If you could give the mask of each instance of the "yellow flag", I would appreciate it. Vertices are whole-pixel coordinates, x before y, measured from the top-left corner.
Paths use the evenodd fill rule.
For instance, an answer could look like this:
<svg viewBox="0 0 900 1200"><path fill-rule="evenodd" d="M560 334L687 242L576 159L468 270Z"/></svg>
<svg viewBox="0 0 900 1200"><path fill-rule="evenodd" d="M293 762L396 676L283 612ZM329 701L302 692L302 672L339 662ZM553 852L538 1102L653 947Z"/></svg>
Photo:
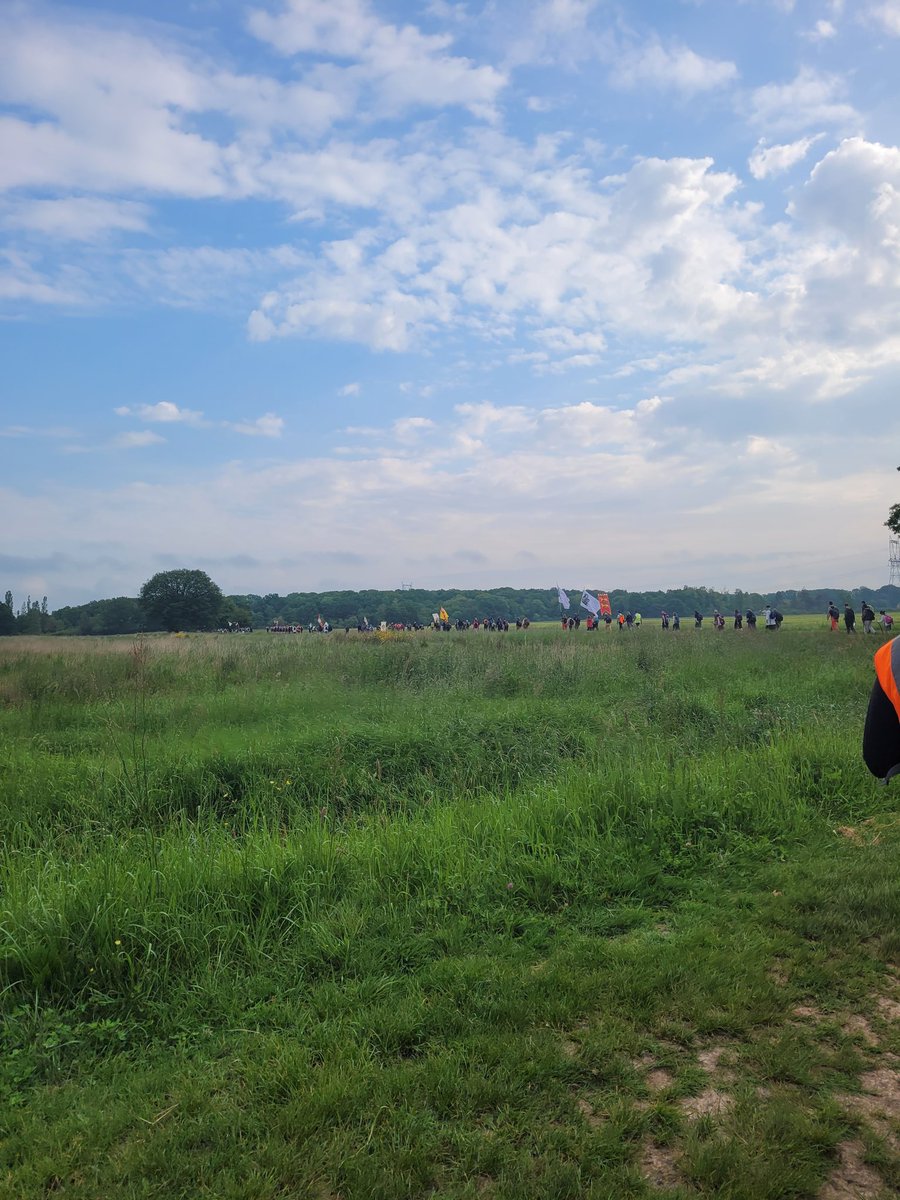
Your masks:
<svg viewBox="0 0 900 1200"><path fill-rule="evenodd" d="M445 622L449 621L449 616L445 609L442 606L439 611L439 616L441 621Z"/></svg>

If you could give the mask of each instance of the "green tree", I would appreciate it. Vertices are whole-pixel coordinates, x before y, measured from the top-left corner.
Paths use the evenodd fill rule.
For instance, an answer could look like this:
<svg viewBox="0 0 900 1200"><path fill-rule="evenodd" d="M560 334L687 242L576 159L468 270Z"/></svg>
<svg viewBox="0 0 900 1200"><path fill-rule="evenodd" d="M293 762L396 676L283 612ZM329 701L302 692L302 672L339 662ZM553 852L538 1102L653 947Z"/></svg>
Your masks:
<svg viewBox="0 0 900 1200"><path fill-rule="evenodd" d="M889 513L888 519L885 524L896 536L900 537L900 502L892 506Z"/></svg>
<svg viewBox="0 0 900 1200"><path fill-rule="evenodd" d="M11 607L8 603L4 602L0 604L0 636L9 636L16 633L16 619Z"/></svg>
<svg viewBox="0 0 900 1200"><path fill-rule="evenodd" d="M198 570L177 569L157 573L141 587L140 601L150 623L171 631L190 629L208 629L216 627L223 604L223 597L220 589L205 572Z"/></svg>

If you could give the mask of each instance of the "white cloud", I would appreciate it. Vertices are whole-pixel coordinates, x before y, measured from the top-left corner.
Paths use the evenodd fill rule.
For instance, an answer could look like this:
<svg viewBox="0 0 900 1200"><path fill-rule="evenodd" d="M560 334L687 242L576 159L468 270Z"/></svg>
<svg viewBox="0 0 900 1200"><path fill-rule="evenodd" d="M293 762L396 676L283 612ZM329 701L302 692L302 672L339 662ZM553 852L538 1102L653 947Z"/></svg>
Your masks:
<svg viewBox="0 0 900 1200"><path fill-rule="evenodd" d="M739 73L734 62L706 58L687 47L679 45L665 46L656 39L643 46L617 55L615 65L611 73L611 82L618 87L628 89L647 87L670 89L689 95L715 89L734 81Z"/></svg>
<svg viewBox="0 0 900 1200"><path fill-rule="evenodd" d="M880 0L880 2L869 5L867 11L870 17L876 21L887 33L896 36L900 36L900 0Z"/></svg>
<svg viewBox="0 0 900 1200"><path fill-rule="evenodd" d="M536 324L542 351L551 351L558 360L584 354L583 362L598 361L608 328L655 330L677 337L731 318L746 299L731 281L745 260L740 233L750 214L729 201L739 182L733 175L713 171L711 160L646 159L626 173L595 183L564 170L549 189L546 170L530 176L511 171L509 191L484 185L468 202L434 211L402 234L403 254L396 255L398 240L383 240L370 230L328 246L318 264L288 287L267 294L249 319L249 333L257 341L279 336L321 336L361 342L379 349L402 350L433 330L462 326L494 340Z"/></svg>
<svg viewBox="0 0 900 1200"><path fill-rule="evenodd" d="M226 427L242 435L271 438L280 438L284 429L284 419L272 413L267 413L253 421L244 421L233 423L226 423Z"/></svg>
<svg viewBox="0 0 900 1200"><path fill-rule="evenodd" d="M111 200L93 197L68 197L59 199L31 200L21 201L0 211L0 223L10 229L19 229L55 238L79 241L92 241L114 232L143 232L147 230L150 210L145 204L133 201Z"/></svg>
<svg viewBox="0 0 900 1200"><path fill-rule="evenodd" d="M793 81L786 84L766 84L754 90L750 96L749 117L754 125L762 128L769 134L803 130L816 125L847 129L857 124L860 119L855 109L843 100L847 85L839 76L820 73L809 67L802 67Z"/></svg>
<svg viewBox="0 0 900 1200"><path fill-rule="evenodd" d="M802 160L813 146L826 135L819 133L798 140L788 144L767 145L765 140L761 138L749 160L749 168L755 179L762 179L785 172Z"/></svg>
<svg viewBox="0 0 900 1200"><path fill-rule="evenodd" d="M800 423L793 434L761 432L756 413L748 434L715 439L696 427L687 439L679 428L675 404L654 396L620 408L593 399L558 405L474 405L447 412L421 443L406 442L403 428L378 430L376 450L254 466L236 463L171 482L61 488L32 507L7 489L0 498L8 510L22 514L7 552L47 557L58 543L70 548L69 577L80 557L91 563L88 586L96 589L98 552L108 559L117 582L104 592L133 594L159 555L207 568L226 591L295 589L297 560L310 563L309 586L389 585L401 570L424 583L538 583L541 572L589 574L598 586L665 586L727 570L731 586L769 586L824 582L847 576L847 566L835 556L835 545L852 545L860 567L880 560L884 543L870 513L887 508L892 482L872 472L870 462L880 439L897 429L897 418L886 412L882 431L848 424L835 439L836 469L822 473L808 461L809 443L822 438L821 421ZM253 546L253 558L236 558L233 546ZM285 557L284 525L292 529L291 555ZM602 560L597 558L598 520L602 529ZM367 530L366 548L359 547L358 528ZM282 516L274 525L265 515L273 510ZM735 549L735 523L742 529L739 547Z"/></svg>
<svg viewBox="0 0 900 1200"><path fill-rule="evenodd" d="M184 423L192 425L202 424L203 413L199 411L179 408L176 404L168 401L161 401L153 405L143 404L131 407L127 406L119 406L114 410L117 415L124 416L133 416L149 422L172 423Z"/></svg>
<svg viewBox="0 0 900 1200"><path fill-rule="evenodd" d="M805 35L810 41L819 42L830 40L834 38L837 34L837 30L832 22L824 19L820 19L815 24Z"/></svg>
<svg viewBox="0 0 900 1200"><path fill-rule="evenodd" d="M359 382L351 382L338 389L338 395L343 397L350 396L359 396L361 389Z"/></svg>
<svg viewBox="0 0 900 1200"><path fill-rule="evenodd" d="M417 416L412 416L396 420L392 426L392 434L401 441L414 441L422 434L435 428L435 422L428 418Z"/></svg>
<svg viewBox="0 0 900 1200"><path fill-rule="evenodd" d="M20 311L23 304L34 304L67 307L82 307L89 302L88 279L79 271L62 266L53 271L44 269L33 261L30 256L14 248L0 251L0 302L11 302L15 311Z"/></svg>
<svg viewBox="0 0 900 1200"><path fill-rule="evenodd" d="M277 14L259 8L251 12L247 23L252 33L284 55L314 54L355 63L356 69L347 73L372 89L375 107L387 113L399 112L410 106L464 105L477 114L487 116L506 81L502 73L490 66L476 66L468 59L448 54L453 39L447 34L426 35L413 25L396 26L380 20L367 0L286 0Z"/></svg>
<svg viewBox="0 0 900 1200"><path fill-rule="evenodd" d="M161 436L151 431L135 431L118 435L112 439L111 445L116 448L127 449L140 448L163 443L165 439Z"/></svg>

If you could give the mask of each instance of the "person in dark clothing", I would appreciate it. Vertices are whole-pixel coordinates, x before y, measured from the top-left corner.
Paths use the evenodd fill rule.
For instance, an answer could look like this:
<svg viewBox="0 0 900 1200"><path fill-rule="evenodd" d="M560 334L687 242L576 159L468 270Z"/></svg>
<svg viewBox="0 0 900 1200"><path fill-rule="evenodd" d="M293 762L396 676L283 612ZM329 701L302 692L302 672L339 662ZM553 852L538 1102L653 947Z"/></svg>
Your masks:
<svg viewBox="0 0 900 1200"><path fill-rule="evenodd" d="M875 655L876 679L870 696L863 738L863 755L865 763L872 774L886 782L896 775L900 775L900 637L882 645Z"/></svg>
<svg viewBox="0 0 900 1200"><path fill-rule="evenodd" d="M699 629L702 628L703 616L699 611L700 610L695 610L694 617L695 629Z"/></svg>
<svg viewBox="0 0 900 1200"><path fill-rule="evenodd" d="M861 618L863 623L864 633L869 634L874 632L873 626L875 619L875 613L873 608L867 601L863 600L861 608Z"/></svg>
<svg viewBox="0 0 900 1200"><path fill-rule="evenodd" d="M749 630L755 630L757 621L756 614L752 609L748 609L745 614Z"/></svg>
<svg viewBox="0 0 900 1200"><path fill-rule="evenodd" d="M848 602L845 602L844 611L844 623L847 634L855 633L855 611Z"/></svg>

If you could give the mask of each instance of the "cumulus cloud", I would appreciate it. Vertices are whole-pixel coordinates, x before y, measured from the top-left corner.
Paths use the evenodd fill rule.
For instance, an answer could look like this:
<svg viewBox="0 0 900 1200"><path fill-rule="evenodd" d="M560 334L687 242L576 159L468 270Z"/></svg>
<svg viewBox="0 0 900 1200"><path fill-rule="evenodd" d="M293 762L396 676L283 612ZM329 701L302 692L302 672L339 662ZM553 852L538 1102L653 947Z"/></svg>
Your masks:
<svg viewBox="0 0 900 1200"><path fill-rule="evenodd" d="M115 414L122 416L133 416L148 422L175 423L184 423L194 425L202 423L203 414L199 411L180 408L174 403L167 401L161 401L153 405L145 404L133 406L120 406L115 408Z"/></svg>
<svg viewBox="0 0 900 1200"><path fill-rule="evenodd" d="M818 72L808 67L802 67L792 82L782 84L770 83L755 89L750 96L749 115L752 124L765 130L767 134L799 131L815 126L844 129L858 125L860 118L855 109L843 99L846 93L846 82L837 75Z"/></svg>
<svg viewBox="0 0 900 1200"><path fill-rule="evenodd" d="M427 35L411 24L397 26L381 20L368 0L285 0L279 11L254 9L247 20L250 32L285 55L315 54L356 64L351 77L372 88L375 106L386 112L397 112L413 105L464 105L479 115L489 115L506 78L492 66L477 66L469 60L449 53L453 38L446 34Z"/></svg>
<svg viewBox="0 0 900 1200"><path fill-rule="evenodd" d="M762 179L785 172L804 159L812 147L826 135L820 133L803 138L791 143L769 145L761 138L749 160L749 168L755 179Z"/></svg>
<svg viewBox="0 0 900 1200"><path fill-rule="evenodd" d="M680 45L666 46L656 39L638 48L619 55L611 74L611 82L617 87L631 89L647 86L677 91L687 95L716 89L735 80L738 74L737 67L733 62L702 57L688 47Z"/></svg>
<svg viewBox="0 0 900 1200"><path fill-rule="evenodd" d="M730 200L739 183L730 173L713 171L711 159L646 159L621 175L606 177L598 186L574 177L565 186L565 207L559 186L545 195L542 178L531 184L523 173L511 173L509 191L487 186L468 201L437 211L396 239L368 231L327 246L317 265L285 289L267 293L249 319L249 335L257 340L296 335L358 341L378 349L401 351L434 330L464 327L494 340L537 323L538 348L561 362L572 356L587 364L599 361L605 344L604 328L655 330L674 337L729 321L740 306L754 301L733 284L745 261L740 231L750 215Z"/></svg>
<svg viewBox="0 0 900 1200"><path fill-rule="evenodd" d="M232 423L226 423L226 427L242 435L255 437L280 438L283 432L285 424L284 419L272 413L267 413L253 421L244 421Z"/></svg>

